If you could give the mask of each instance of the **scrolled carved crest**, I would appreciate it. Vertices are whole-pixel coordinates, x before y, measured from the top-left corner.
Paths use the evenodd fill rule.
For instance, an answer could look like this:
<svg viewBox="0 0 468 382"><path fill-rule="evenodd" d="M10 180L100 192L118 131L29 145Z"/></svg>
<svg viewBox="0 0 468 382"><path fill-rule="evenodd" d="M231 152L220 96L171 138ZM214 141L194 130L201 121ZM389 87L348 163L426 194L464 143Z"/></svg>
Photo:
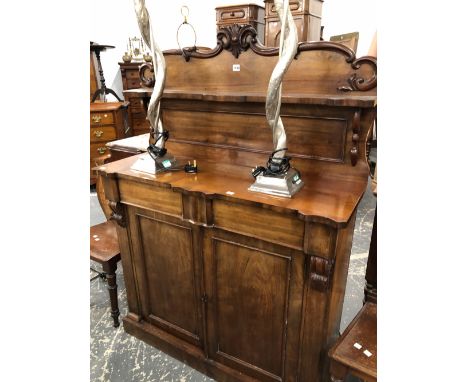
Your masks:
<svg viewBox="0 0 468 382"><path fill-rule="evenodd" d="M279 52L279 47L264 47L257 39L257 33L254 27L250 25L242 25L234 24L220 29L217 34L217 44L215 48L211 49L207 49L196 47L168 50L164 51L164 55L182 55L187 62L192 58L208 59L216 56L224 50L229 50L237 59L241 53L250 49L255 53L261 56L278 56ZM322 41L317 41L313 42L301 42L298 44L296 57L294 58L299 59L302 52L313 51L331 51L340 54L355 72L341 82L346 83L337 87L338 91L346 92L359 91L367 91L371 90L377 86L377 62L375 57L369 56L364 56L360 58L356 58L355 52L351 49L344 45L336 42ZM371 71L370 78L366 78L357 71L364 65L371 66ZM148 67L153 67L149 63Z"/></svg>
<svg viewBox="0 0 468 382"><path fill-rule="evenodd" d="M348 79L347 81L349 85L345 86L338 87L338 90L343 91L367 91L372 89L377 86L377 68L376 61L375 57L369 56L363 56L362 58L356 59L351 63L351 67L355 70L358 70L362 64L366 64L371 66L373 70L373 74L371 78L367 79L360 77L357 73L353 73Z"/></svg>
<svg viewBox="0 0 468 382"><path fill-rule="evenodd" d="M220 29L217 35L217 39L222 45L223 49L231 51L234 57L238 58L241 52L247 50L250 46L250 45L256 41L257 31L250 25L242 25L234 24Z"/></svg>

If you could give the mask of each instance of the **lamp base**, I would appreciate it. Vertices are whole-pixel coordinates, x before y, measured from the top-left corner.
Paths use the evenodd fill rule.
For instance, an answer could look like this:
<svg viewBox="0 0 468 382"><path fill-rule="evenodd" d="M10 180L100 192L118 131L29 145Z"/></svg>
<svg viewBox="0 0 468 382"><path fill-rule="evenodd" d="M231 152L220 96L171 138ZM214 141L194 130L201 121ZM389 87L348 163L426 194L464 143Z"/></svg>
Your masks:
<svg viewBox="0 0 468 382"><path fill-rule="evenodd" d="M304 183L301 178L300 174L295 168L290 168L285 174L278 176L272 176L258 175L255 181L248 189L249 191L265 193L271 195L291 198L296 193L303 187Z"/></svg>
<svg viewBox="0 0 468 382"><path fill-rule="evenodd" d="M174 170L178 170L178 163L175 157L167 153L163 157L159 157L154 159L147 153L138 156L138 158L131 167L132 170L143 172L155 175L164 171Z"/></svg>
<svg viewBox="0 0 468 382"><path fill-rule="evenodd" d="M168 153L167 153L162 157L157 158L154 160L155 164L155 173L157 173L165 171L172 170L177 167L178 163L175 157Z"/></svg>

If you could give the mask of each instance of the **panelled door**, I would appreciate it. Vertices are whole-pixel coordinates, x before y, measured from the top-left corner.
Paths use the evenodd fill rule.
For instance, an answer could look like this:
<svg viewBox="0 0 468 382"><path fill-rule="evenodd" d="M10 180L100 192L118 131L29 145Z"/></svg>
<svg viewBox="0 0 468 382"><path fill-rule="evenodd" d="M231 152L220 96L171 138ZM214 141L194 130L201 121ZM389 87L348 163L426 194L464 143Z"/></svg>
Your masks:
<svg viewBox="0 0 468 382"><path fill-rule="evenodd" d="M199 239L198 228L177 218L133 207L128 205L129 224L132 240L132 251L134 270L138 291L139 303L144 320L174 335L195 345L202 347L203 342L202 295L200 288L201 272L201 253L197 244Z"/></svg>
<svg viewBox="0 0 468 382"><path fill-rule="evenodd" d="M204 270L206 280L208 337L209 357L215 360L262 381L296 381L300 336L304 274L304 257L299 251L294 250L213 228L204 236Z"/></svg>

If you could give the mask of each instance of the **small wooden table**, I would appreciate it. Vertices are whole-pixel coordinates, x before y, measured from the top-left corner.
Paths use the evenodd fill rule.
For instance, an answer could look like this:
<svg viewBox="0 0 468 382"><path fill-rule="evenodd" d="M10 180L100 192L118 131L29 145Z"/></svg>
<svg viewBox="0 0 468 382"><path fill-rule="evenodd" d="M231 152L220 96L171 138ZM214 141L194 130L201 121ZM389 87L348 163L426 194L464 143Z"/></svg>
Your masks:
<svg viewBox="0 0 468 382"><path fill-rule="evenodd" d="M352 374L366 381L371 382L377 381L377 305L368 301L329 352L330 361L330 376L332 382L336 382L343 381L348 373Z"/></svg>

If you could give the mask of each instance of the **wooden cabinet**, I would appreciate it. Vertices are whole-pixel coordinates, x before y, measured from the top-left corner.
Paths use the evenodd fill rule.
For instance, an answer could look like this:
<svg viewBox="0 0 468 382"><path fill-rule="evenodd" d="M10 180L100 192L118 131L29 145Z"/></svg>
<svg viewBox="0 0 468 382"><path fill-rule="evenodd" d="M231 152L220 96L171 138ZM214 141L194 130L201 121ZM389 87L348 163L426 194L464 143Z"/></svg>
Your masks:
<svg viewBox="0 0 468 382"><path fill-rule="evenodd" d="M290 7L297 29L299 42L312 41L320 41L321 33L321 17L323 0L289 0ZM266 14L265 19L265 45L270 47L275 47L279 46L279 40L281 28L281 23L274 4L274 0L265 0L265 10Z"/></svg>
<svg viewBox="0 0 468 382"><path fill-rule="evenodd" d="M119 63L122 78L123 92L125 100L130 102L129 109L129 122L132 127L133 135L138 135L148 133L150 130L150 125L146 118L146 111L147 105L145 105L142 98L134 95L128 95L125 90L137 89L141 88L141 84L139 70L140 66L145 63L139 62L133 62L131 63Z"/></svg>
<svg viewBox="0 0 468 382"><path fill-rule="evenodd" d="M166 85L160 107L164 126L171 133L165 148L182 163L188 158L197 160L198 174L173 171L152 174L133 170L132 166L146 153L109 163L99 169L117 226L128 302L128 315L122 320L126 331L219 381L255 381L328 382L328 350L338 337L357 206L367 187L366 141L376 114L376 60L370 57L356 58L348 48L329 42L310 43L304 46L284 77L281 115L288 135L288 155L302 175L304 187L290 199L247 191L254 180L250 172L255 165L263 165L272 151L271 132L265 118L265 95L271 73L277 62L278 49L264 48L254 42L243 50L233 43L248 38L249 28L236 32L234 27L212 51L192 52L186 61L177 50L165 51L167 70ZM242 71L233 73L232 63L240 65Z"/></svg>
<svg viewBox="0 0 468 382"><path fill-rule="evenodd" d="M297 373L297 364L299 357L299 339L305 268L304 258L300 251L235 233L220 227L206 235L204 248L206 291L209 300L207 304L208 353L211 359L260 380L269 381L286 380L294 380ZM249 230L249 236L257 229Z"/></svg>
<svg viewBox="0 0 468 382"><path fill-rule="evenodd" d="M215 8L216 12L216 24L218 30L223 27L231 26L235 24L244 25L251 25L257 30L257 40L263 44L264 40L265 26L265 11L264 7L254 4L241 4L239 5L232 5Z"/></svg>
<svg viewBox="0 0 468 382"><path fill-rule="evenodd" d="M90 169L97 165L96 160L98 158L109 157L109 151L105 144L113 140L123 138L131 135L131 131L128 124L125 120L126 116L124 115L127 105L121 102L96 102L90 104ZM90 184L96 184L96 176L90 171Z"/></svg>

